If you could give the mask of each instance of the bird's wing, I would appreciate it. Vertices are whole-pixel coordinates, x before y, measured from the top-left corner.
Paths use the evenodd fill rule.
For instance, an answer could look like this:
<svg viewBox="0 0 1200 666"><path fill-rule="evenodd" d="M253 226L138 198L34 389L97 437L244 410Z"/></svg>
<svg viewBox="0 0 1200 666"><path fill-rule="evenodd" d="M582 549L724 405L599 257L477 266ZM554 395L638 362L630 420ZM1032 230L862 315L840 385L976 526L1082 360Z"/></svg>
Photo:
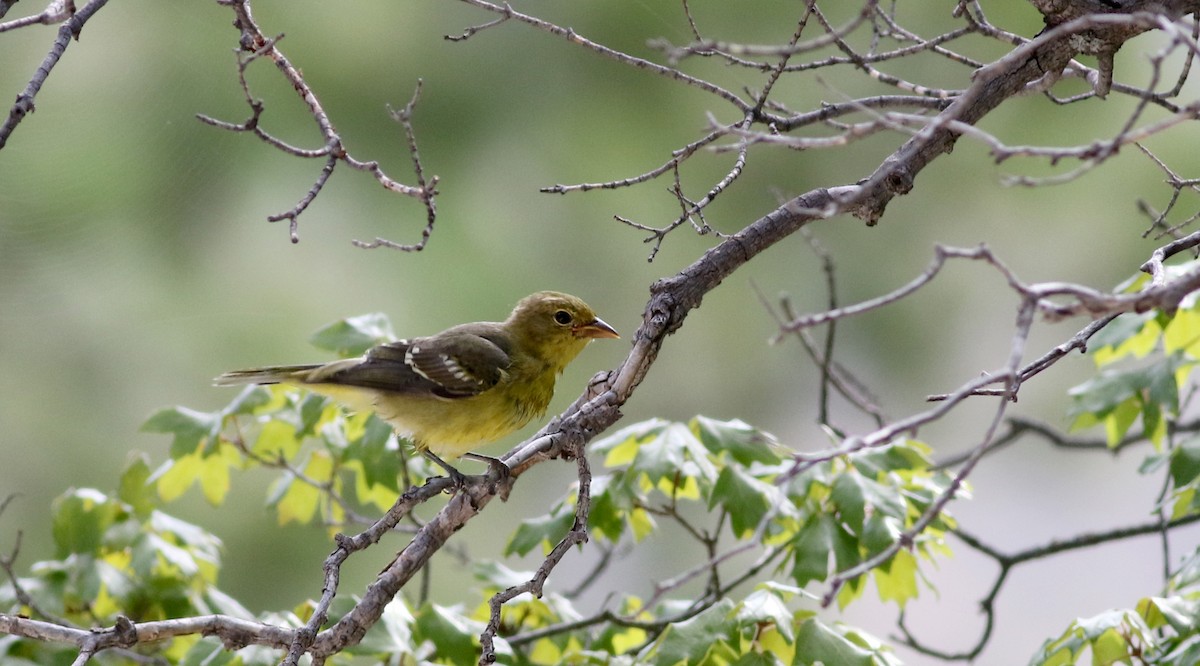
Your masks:
<svg viewBox="0 0 1200 666"><path fill-rule="evenodd" d="M350 385L403 394L430 394L445 398L463 398L476 395L494 386L505 377L511 360L506 339L489 331L467 332L452 329L436 336L397 341L372 348L365 356L353 363L331 364L331 372L308 378L308 382Z"/></svg>

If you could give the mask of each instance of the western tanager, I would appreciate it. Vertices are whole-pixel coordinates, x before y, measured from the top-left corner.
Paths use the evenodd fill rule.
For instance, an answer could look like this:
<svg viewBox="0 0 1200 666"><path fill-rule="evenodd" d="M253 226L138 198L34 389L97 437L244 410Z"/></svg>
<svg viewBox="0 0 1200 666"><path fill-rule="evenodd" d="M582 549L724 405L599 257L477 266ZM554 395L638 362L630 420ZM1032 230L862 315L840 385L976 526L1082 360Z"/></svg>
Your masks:
<svg viewBox="0 0 1200 666"><path fill-rule="evenodd" d="M321 364L267 367L227 372L214 379L218 386L283 383L300 386L329 397L351 409L375 412L461 484L463 476L440 457L454 458L465 455L499 465L500 461L469 452L476 447L499 439L544 414L553 394L556 378L593 338L619 338L615 329L601 319L580 298L546 290L522 299L504 322L476 322L456 326L431 336L408 339L376 346L360 357Z"/></svg>

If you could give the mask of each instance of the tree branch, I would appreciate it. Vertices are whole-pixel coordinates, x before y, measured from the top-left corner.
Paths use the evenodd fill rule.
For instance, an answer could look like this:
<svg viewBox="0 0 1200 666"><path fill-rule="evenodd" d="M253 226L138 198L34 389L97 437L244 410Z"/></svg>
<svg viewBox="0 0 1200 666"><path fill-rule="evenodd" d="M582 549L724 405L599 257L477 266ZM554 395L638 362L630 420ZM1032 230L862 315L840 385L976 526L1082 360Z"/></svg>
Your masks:
<svg viewBox="0 0 1200 666"><path fill-rule="evenodd" d="M78 40L85 23L101 8L106 4L108 0L89 0L84 7L70 16L59 29L47 55L25 87L18 95L15 103L10 109L8 117L0 127L0 149L3 149L12 133L24 118L35 110L35 98L38 93L66 50L72 39ZM47 12L58 4L53 3ZM47 13L47 23L51 19ZM68 8L61 6L64 11ZM58 18L57 11L54 18Z"/></svg>

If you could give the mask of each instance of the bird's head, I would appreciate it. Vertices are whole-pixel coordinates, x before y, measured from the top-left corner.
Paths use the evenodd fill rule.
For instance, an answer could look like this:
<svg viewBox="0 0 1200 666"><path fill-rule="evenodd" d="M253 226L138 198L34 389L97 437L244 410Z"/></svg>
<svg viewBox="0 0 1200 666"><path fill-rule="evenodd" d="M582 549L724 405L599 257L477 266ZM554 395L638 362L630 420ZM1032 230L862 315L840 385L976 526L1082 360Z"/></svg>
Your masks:
<svg viewBox="0 0 1200 666"><path fill-rule="evenodd" d="M599 338L620 338L616 330L597 316L590 306L577 297L558 292L546 291L533 294L521 300L513 310L506 323L516 336L520 337L531 351L545 361L561 369L574 359L591 340Z"/></svg>

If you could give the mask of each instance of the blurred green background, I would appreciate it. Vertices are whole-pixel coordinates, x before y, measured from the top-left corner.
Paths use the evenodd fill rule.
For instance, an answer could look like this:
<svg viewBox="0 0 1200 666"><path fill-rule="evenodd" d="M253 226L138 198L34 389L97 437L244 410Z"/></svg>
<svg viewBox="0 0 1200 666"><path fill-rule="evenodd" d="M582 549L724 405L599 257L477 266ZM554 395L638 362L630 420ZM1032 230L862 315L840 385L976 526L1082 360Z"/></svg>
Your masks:
<svg viewBox="0 0 1200 666"><path fill-rule="evenodd" d="M155 466L166 458L168 438L139 433L140 423L159 407L178 404L211 411L233 396L209 383L221 371L250 365L324 360L306 338L331 320L369 312L386 312L400 335L424 335L465 320L502 318L520 296L544 288L582 295L623 334L636 330L651 281L675 273L717 241L679 229L650 264L642 233L613 221L614 214L659 227L679 212L664 178L636 188L564 196L538 193L540 186L631 177L657 166L732 110L710 95L610 60L512 21L460 44L442 39L494 17L458 2L254 4L257 20L303 72L356 157L380 161L397 180L412 182L402 131L387 115L425 81L414 121L426 170L439 176L438 223L428 249L417 254L354 248L350 239L418 241L425 210L342 165L301 219L297 245L265 217L288 209L309 189L322 163L283 155L250 136L221 131L195 121L197 112L236 122L249 114L236 81L232 14L216 3L132 1L105 6L71 46L0 158L0 494L21 493L0 520L0 551L22 534L20 566L51 556L48 504L68 486L112 489L131 451L147 452ZM809 227L837 261L839 297L844 303L881 294L909 281L930 262L934 244L989 245L1025 280L1070 280L1106 289L1129 276L1159 242L1143 239L1137 198L1164 206L1163 173L1132 149L1075 182L1048 188L1004 187L1005 174L1063 171L1020 159L997 166L980 144L965 140L926 171L875 228L844 216ZM800 311L820 310L827 299L819 260L798 235L759 257L713 292L672 339L627 408L625 424L654 416L743 418L802 451L828 443L815 424L817 374L794 341L768 346L776 325L755 294L790 295ZM956 264L911 300L840 325L838 357L873 389L889 416L902 417L925 407L924 399L1001 365L1009 351L1016 301L998 274L981 265ZM1138 458L1060 453L1028 440L986 461L972 478L975 500L952 505L965 527L1011 551L1064 535L1145 520L1158 487L1135 474ZM1158 590L1156 546L1150 539L1049 560L1017 571L999 601L998 625L983 663L1017 663L1077 615L1090 615ZM167 509L216 532L227 544L222 586L255 611L288 608L320 593L320 566L332 543L320 528L277 527L263 500L269 475L243 475L223 507L210 507L195 493ZM743 177L706 212L715 229L730 233L774 208L779 198L863 178L905 137L882 133L834 152L755 148ZM677 2L543 1L516 6L609 46L652 59L649 38L686 43L691 36ZM1010 144L1071 145L1110 136L1133 107L1119 96L1065 107L1033 95L1010 101L982 124ZM971 646L980 627L976 605L996 571L954 542L958 556L929 573L941 596L926 592L907 615L917 635L951 651ZM566 491L574 469L549 463L459 538L473 556L495 556L511 528ZM783 43L794 31L795 2L693 2L698 25L711 37L751 43ZM319 146L311 118L271 65L260 61L249 72L269 132L305 147ZM889 90L845 67L785 78L776 97L796 110ZM1090 362L1076 356L1025 387L1011 412L1065 427L1065 389L1089 376ZM55 28L40 27L0 34L0 92L12 99L44 58ZM944 454L977 444L994 405L981 399L918 435ZM655 578L678 570L678 549L660 541L628 563L634 573L602 580L595 603L610 589L647 594ZM561 381L552 412L574 400L592 373L617 365L628 349L628 338L591 346ZM968 85L969 69L926 55L886 70L952 89ZM702 154L686 165L682 179L690 197L698 198L731 167L732 153ZM1196 128L1183 127L1149 144L1186 176L1194 176ZM1024 3L985 3L997 25L1029 37L1041 28L1040 17ZM762 86L762 77L698 58L682 67L737 91ZM1149 34L1122 51L1117 77L1143 84L1156 38ZM894 610L866 600L844 616L879 636L889 636ZM908 21L929 36L953 26L945 3L929 3ZM435 599L447 603L469 597L446 560L435 564ZM1037 326L1029 357L1065 340L1085 321ZM355 557L344 590L353 594L391 553ZM833 411L838 426L859 433L869 424L840 404ZM975 39L960 44L982 60L999 56L1005 47ZM586 570L587 552L569 556L563 567Z"/></svg>

